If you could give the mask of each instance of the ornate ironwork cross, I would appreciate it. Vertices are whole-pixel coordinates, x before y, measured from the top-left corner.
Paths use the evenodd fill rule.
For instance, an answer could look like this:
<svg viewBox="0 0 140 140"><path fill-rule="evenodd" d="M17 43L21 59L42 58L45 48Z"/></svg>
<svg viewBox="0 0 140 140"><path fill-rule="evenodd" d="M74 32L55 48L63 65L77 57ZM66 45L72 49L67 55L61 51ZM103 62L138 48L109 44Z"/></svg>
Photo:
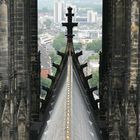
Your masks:
<svg viewBox="0 0 140 140"><path fill-rule="evenodd" d="M68 19L66 20L69 22L65 23L62 23L62 25L67 27L67 35L66 35L68 39L68 40L72 40L73 36L74 36L73 33L73 27L78 25L78 23L73 23L72 21L72 17L75 15L72 13L72 9L70 6L68 9L68 13L66 15Z"/></svg>

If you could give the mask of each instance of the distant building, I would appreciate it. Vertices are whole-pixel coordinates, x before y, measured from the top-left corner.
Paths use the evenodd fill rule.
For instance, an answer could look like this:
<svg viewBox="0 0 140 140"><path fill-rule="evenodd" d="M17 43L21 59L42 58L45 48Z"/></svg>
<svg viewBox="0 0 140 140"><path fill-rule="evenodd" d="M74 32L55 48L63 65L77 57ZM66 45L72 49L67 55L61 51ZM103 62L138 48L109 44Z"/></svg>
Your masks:
<svg viewBox="0 0 140 140"><path fill-rule="evenodd" d="M76 22L80 23L81 24L87 24L87 17L83 16L77 16L76 18Z"/></svg>
<svg viewBox="0 0 140 140"><path fill-rule="evenodd" d="M40 44L39 47L40 52L41 54L40 58L41 62L41 78L47 78L48 76L48 74L52 74L52 61L50 56L49 55L47 49L46 51L46 46Z"/></svg>
<svg viewBox="0 0 140 140"><path fill-rule="evenodd" d="M45 68L41 68L41 78L45 78L43 79L48 78L48 76L50 73L50 69Z"/></svg>
<svg viewBox="0 0 140 140"><path fill-rule="evenodd" d="M51 35L47 33L42 33L44 34L39 35L39 40L42 45L45 45L49 43L53 43L54 36Z"/></svg>
<svg viewBox="0 0 140 140"><path fill-rule="evenodd" d="M60 23L61 23L64 17L64 2L61 0L57 0L59 1L55 1L54 4L54 22L55 24Z"/></svg>
<svg viewBox="0 0 140 140"><path fill-rule="evenodd" d="M96 23L97 19L97 12L95 12L92 10L88 10L87 13L87 22L90 23Z"/></svg>
<svg viewBox="0 0 140 140"><path fill-rule="evenodd" d="M102 31L100 29L94 30L90 29L92 30L88 29L84 29L86 30L78 30L78 31L77 35L80 42L84 45L85 45L92 42L92 41L96 40L100 40L102 37Z"/></svg>

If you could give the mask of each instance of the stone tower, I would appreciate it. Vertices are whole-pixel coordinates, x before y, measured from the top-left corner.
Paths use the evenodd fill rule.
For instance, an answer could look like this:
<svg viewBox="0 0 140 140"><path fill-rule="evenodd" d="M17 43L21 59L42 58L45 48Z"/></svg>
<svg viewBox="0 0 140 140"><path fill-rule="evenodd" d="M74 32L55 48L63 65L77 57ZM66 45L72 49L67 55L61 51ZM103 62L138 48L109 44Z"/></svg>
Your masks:
<svg viewBox="0 0 140 140"><path fill-rule="evenodd" d="M139 88L139 63L140 55L139 57L140 52L139 47L140 47L139 38L139 24L140 10L139 12L140 5L139 0L108 0L103 2L103 48L102 52L100 56L100 86L101 110L100 117L104 125L102 129L108 140L110 135L113 139L118 140L123 140L125 139L130 140L135 139L133 140L139 139L139 114L140 106L139 104L140 100L139 95L140 97ZM117 134L113 133L114 131L114 127L111 122L114 122L114 118L117 118L119 128ZM114 109L116 105L117 104L113 101L117 100L118 109ZM120 113L120 117L118 117L119 111Z"/></svg>
<svg viewBox="0 0 140 140"><path fill-rule="evenodd" d="M0 96L0 120L1 118L0 125L0 134L3 137L7 135L7 139L9 137L8 134L10 131L7 133L2 130L9 128L10 124L10 119L8 115L8 118L5 117L7 113L9 116L9 106L5 100L5 95L9 85L8 68L8 9L7 2L4 0L0 0Z"/></svg>
<svg viewBox="0 0 140 140"><path fill-rule="evenodd" d="M3 97L0 101L1 105L3 102L3 108L0 114L1 121L0 125L1 131L1 136L0 134L2 140L30 140L31 128L35 121L39 121L39 108L40 84L40 53L38 52L37 33L37 0L11 0L6 2L5 0L1 0L0 3L0 43L2 43L2 49L0 49L0 72L1 74L1 69L5 71L7 75L3 73L1 77L1 81L5 80L3 83L7 80L7 88L5 87L4 89L9 89L8 91L6 90L1 91ZM9 41L8 39L9 36ZM9 68L8 66L9 63Z"/></svg>
<svg viewBox="0 0 140 140"><path fill-rule="evenodd" d="M8 86L8 13L7 9L8 10L6 1L4 0L0 0L0 85L1 85L0 89L5 86Z"/></svg>

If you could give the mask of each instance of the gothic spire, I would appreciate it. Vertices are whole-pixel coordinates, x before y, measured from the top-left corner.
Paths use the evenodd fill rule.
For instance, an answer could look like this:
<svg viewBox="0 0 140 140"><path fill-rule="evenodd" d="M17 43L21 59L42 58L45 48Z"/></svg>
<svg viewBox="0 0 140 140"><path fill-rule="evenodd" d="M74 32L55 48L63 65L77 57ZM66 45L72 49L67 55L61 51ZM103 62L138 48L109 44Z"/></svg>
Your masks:
<svg viewBox="0 0 140 140"><path fill-rule="evenodd" d="M27 116L25 102L23 97L20 102L19 108L17 116L17 120L18 132L18 140L23 140L27 139L27 135L26 122L26 118Z"/></svg>
<svg viewBox="0 0 140 140"><path fill-rule="evenodd" d="M136 115L134 105L134 90L133 86L132 86L129 92L130 94L128 105L128 109L127 112L129 113L128 118L128 138L132 140L135 140L136 138L136 122L137 124L136 119Z"/></svg>
<svg viewBox="0 0 140 140"><path fill-rule="evenodd" d="M18 116L18 121L25 121L26 119L26 109L24 99L22 98L20 102L19 108L17 116Z"/></svg>
<svg viewBox="0 0 140 140"><path fill-rule="evenodd" d="M2 116L2 140L10 140L10 128L11 120L10 109L9 100L7 95L6 93L5 100L5 104Z"/></svg>
<svg viewBox="0 0 140 140"><path fill-rule="evenodd" d="M115 110L113 114L112 113L113 126L112 131L110 135L110 140L120 140L120 133L119 128L120 130L120 121L121 115L118 101L117 94L116 92L116 95L114 105L114 110Z"/></svg>
<svg viewBox="0 0 140 140"><path fill-rule="evenodd" d="M5 125L10 125L10 110L8 97L6 94L5 99L5 104L2 116L2 124Z"/></svg>
<svg viewBox="0 0 140 140"><path fill-rule="evenodd" d="M69 43L72 42L72 39L74 35L73 34L73 27L78 25L78 23L74 23L72 22L72 18L74 15L72 12L72 8L70 7L68 7L68 13L66 14L67 18L67 23L62 23L62 25L67 27L67 35L66 35Z"/></svg>

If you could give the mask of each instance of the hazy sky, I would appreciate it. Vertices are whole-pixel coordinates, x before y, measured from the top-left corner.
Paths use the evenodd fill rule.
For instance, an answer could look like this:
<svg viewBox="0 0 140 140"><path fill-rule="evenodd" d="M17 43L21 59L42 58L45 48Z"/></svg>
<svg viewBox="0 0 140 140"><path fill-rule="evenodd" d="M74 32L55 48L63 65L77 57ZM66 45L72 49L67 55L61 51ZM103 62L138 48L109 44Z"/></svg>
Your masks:
<svg viewBox="0 0 140 140"><path fill-rule="evenodd" d="M38 0L38 5L39 9L42 9L43 7L52 8L53 6L53 2L56 0ZM92 2L98 4L96 3L101 3L102 0L70 0L73 2L78 3L82 3L80 4L85 3L91 3ZM67 1L69 0L64 0Z"/></svg>

